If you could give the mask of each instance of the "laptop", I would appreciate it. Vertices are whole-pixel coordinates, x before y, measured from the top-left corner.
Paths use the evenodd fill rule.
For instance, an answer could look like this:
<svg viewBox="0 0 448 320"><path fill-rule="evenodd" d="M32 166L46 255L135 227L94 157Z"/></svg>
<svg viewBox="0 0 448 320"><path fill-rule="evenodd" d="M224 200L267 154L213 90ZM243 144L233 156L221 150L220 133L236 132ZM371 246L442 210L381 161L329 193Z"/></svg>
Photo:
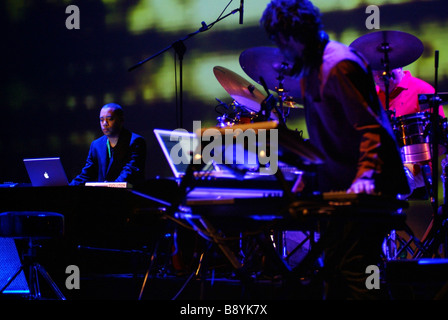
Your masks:
<svg viewBox="0 0 448 320"><path fill-rule="evenodd" d="M45 158L23 159L24 163L30 179L31 183L33 187L52 186L64 186L68 185L68 180L66 174L59 157L55 157L53 158Z"/></svg>
<svg viewBox="0 0 448 320"><path fill-rule="evenodd" d="M185 176L188 167L190 163L194 152L199 144L198 137L193 133L177 130L169 131L171 130L154 129L154 133L175 178L181 178ZM216 165L218 164L211 162L204 166L201 172L195 173L201 175L206 175L211 177L228 178L235 178L235 175L224 167Z"/></svg>
<svg viewBox="0 0 448 320"><path fill-rule="evenodd" d="M184 177L189 164L195 151L199 144L199 139L196 134L178 130L173 131L158 129L154 129L155 135L175 177L180 178ZM188 192L187 200L216 200L251 197L260 197L268 195L281 195L283 191L276 189L271 182L267 188L266 185L258 183L254 189L253 183L250 187L239 184L227 184L210 186L206 182L203 187L197 186ZM226 167L215 163L209 163L203 167L202 172L196 172L197 176L202 177L223 178L223 181L235 180L236 175ZM244 180L257 177L246 174Z"/></svg>

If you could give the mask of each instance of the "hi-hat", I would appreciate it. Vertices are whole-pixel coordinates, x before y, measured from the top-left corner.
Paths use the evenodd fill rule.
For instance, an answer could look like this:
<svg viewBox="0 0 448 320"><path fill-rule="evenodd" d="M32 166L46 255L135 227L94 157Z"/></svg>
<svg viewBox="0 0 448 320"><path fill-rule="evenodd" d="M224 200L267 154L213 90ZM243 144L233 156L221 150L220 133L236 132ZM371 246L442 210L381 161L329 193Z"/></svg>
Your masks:
<svg viewBox="0 0 448 320"><path fill-rule="evenodd" d="M379 31L367 34L360 37L351 43L350 46L362 54L369 62L373 70L385 70L386 54L388 58L388 65L390 70L406 66L417 60L422 55L424 48L423 43L416 37L407 33L399 31Z"/></svg>
<svg viewBox="0 0 448 320"><path fill-rule="evenodd" d="M240 104L246 107L250 111L259 112L261 108L261 104L266 97L265 95L252 84L248 81L236 73L226 68L219 66L215 66L213 69L215 76L224 89L228 92L231 97Z"/></svg>
<svg viewBox="0 0 448 320"><path fill-rule="evenodd" d="M242 68L253 80L260 84L262 84L259 77L263 78L268 88L269 89L279 93L279 89L284 89L281 93L290 100L294 100L296 103L288 105L297 107L297 103L300 103L302 99L302 95L299 80L291 76L291 71L293 66L289 61L288 63L278 48L274 47L256 47L245 50L240 54L239 61Z"/></svg>

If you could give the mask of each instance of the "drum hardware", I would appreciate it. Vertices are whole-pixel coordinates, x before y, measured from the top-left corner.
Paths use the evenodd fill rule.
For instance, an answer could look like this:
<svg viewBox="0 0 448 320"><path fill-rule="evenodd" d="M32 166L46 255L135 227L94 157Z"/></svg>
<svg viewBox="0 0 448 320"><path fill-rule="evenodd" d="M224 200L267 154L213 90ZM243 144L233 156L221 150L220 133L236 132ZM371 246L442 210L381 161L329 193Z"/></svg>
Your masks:
<svg viewBox="0 0 448 320"><path fill-rule="evenodd" d="M226 68L219 66L215 66L213 71L217 79L223 87L235 101L236 103L245 107L247 112L251 114L249 122L261 121L278 120L284 124L292 108L301 108L301 92L299 80L292 77L292 66L284 60L283 56L277 48L265 47L256 47L244 51L240 56L240 64L245 72L255 81L263 86L266 92L266 96L261 93L254 85L234 72ZM226 115L218 119L218 126L230 125L241 122ZM268 90L274 90L279 98L277 100Z"/></svg>
<svg viewBox="0 0 448 320"><path fill-rule="evenodd" d="M438 64L439 52L435 50L435 94L418 95L421 111L429 111L403 117L397 118L389 111L389 90L390 70L408 65L418 59L423 52L424 47L421 41L412 35L398 31L378 31L363 36L352 42L351 46L360 52L369 62L373 70L383 70L383 79L386 89L386 110L397 134L402 134L398 141L402 148L403 159L405 163L431 162L431 168L427 165L423 166L425 185L429 194L433 212L433 218L422 241L422 248L418 248L413 257L430 256L439 256L438 249L443 245L445 258L447 254L448 237L447 232L447 204L446 171L447 161L443 161L442 168L444 172L442 178L444 185L444 204L439 208L438 193L438 156L446 152L447 144L446 119L440 120L439 111L439 106L448 99L444 93L442 100L438 94ZM407 129L411 131L412 135L408 135ZM397 121L401 123L400 127L396 125ZM409 119L413 124L407 123Z"/></svg>
<svg viewBox="0 0 448 320"><path fill-rule="evenodd" d="M387 112L390 108L390 104L389 100L390 94L389 90L390 86L390 81L393 76L390 72L389 59L389 51L391 50L388 42L384 41L381 45L381 51L383 51L384 55L383 66L384 70L382 75L382 79L384 83L385 87L385 106Z"/></svg>
<svg viewBox="0 0 448 320"><path fill-rule="evenodd" d="M387 30L389 31L378 31L364 35L353 41L350 46L362 54L367 60L373 70L383 70L383 79L385 86L386 104L385 109L389 112L389 83L391 76L390 71L394 69L408 65L417 60L422 55L424 48L423 43L417 37L404 32Z"/></svg>
<svg viewBox="0 0 448 320"><path fill-rule="evenodd" d="M233 105L234 110L228 109L230 112L235 111L240 112L238 119L232 119L236 117L231 115L226 117L237 121L229 121L230 124L234 124L240 122L245 123L254 121L252 120L260 110L262 102L265 98L262 92L259 90L251 83L236 73L224 67L216 66L212 69L218 81L227 92L234 100Z"/></svg>
<svg viewBox="0 0 448 320"><path fill-rule="evenodd" d="M266 98L262 101L261 109L259 114L262 119L266 120L270 117L271 112L275 110L278 116L280 125L286 128L285 116L283 112L283 104L281 96L278 102L270 92L264 79L261 75L260 77L260 82L263 86L266 93Z"/></svg>
<svg viewBox="0 0 448 320"><path fill-rule="evenodd" d="M442 171L443 172L441 176L443 184L443 188L444 202L441 206L437 207L437 212L433 216L431 221L421 241L423 246L423 248L414 253L413 258L438 257L446 258L448 254L447 250L448 246L448 215L447 206L448 168L448 158L444 158L441 163ZM442 252L438 252L440 248Z"/></svg>
<svg viewBox="0 0 448 320"><path fill-rule="evenodd" d="M402 154L404 163L421 165L420 166L426 192L429 195L434 211L437 206L438 200L436 200L438 191L437 174L430 168L438 165L438 157L445 152L447 147L446 140L446 119L442 119L438 114L438 109L434 115L428 112L422 112L397 118L396 121L403 121L402 132L407 138L397 140L407 145L402 147ZM437 248L436 241L429 235L434 234L440 235L440 228L435 227L433 220L427 229L421 241L415 237L410 229L405 225L406 229L402 230L410 237L407 243L404 238L397 234L393 240L390 236L385 239L385 244L382 249L388 259L393 259L402 258L406 251L410 253L412 258L425 257L433 257ZM399 243L402 247L395 251L395 254L389 255L384 249L388 249L387 244L395 245ZM443 135L445 138L434 143L434 139ZM414 126L414 128L409 130L404 134L403 127L410 128ZM411 243L415 244L415 252L410 247ZM417 125L416 118L423 120ZM412 119L413 125L408 120Z"/></svg>
<svg viewBox="0 0 448 320"><path fill-rule="evenodd" d="M217 117L217 126L222 128L225 127L229 127L238 124L242 124L249 123L253 122L257 120L257 113L247 110L246 107L240 104L236 101L233 101L230 106L223 102L217 99L221 103L215 107L215 111L216 111L222 115ZM226 107L225 108L225 112L219 112L218 108L222 106Z"/></svg>
<svg viewBox="0 0 448 320"><path fill-rule="evenodd" d="M417 37L404 32L387 30L389 31L379 31L370 33L362 36L352 42L349 46L360 52L368 61L373 70L383 70L386 63L390 70L406 66L417 60L422 55L424 48L423 44Z"/></svg>
<svg viewBox="0 0 448 320"><path fill-rule="evenodd" d="M440 138L440 130L438 130L439 122L434 120L439 116L439 106L442 101L438 94L438 51L435 51L435 92L429 101L433 119L432 124L432 162L432 184L431 202L433 210L432 220L426 231L422 241L425 250L416 253L415 257L448 257L448 217L447 170L448 162L446 158L441 161L442 172L441 178L443 183L443 194L444 200L443 204L439 207L438 194L438 160L437 147L440 142L447 142ZM438 252L441 248L442 252Z"/></svg>
<svg viewBox="0 0 448 320"><path fill-rule="evenodd" d="M430 166L428 165L430 164L426 164L421 167L422 173L423 178L425 187L428 195L429 195L433 194L434 190L433 191L432 175L432 171Z"/></svg>
<svg viewBox="0 0 448 320"><path fill-rule="evenodd" d="M411 257L415 257L416 253L425 251L423 244L414 234L407 224L403 224L401 231L405 232L409 238L406 242L405 238L397 234L396 230L391 230L390 234L386 237L383 243L383 251L386 260L406 259L409 253ZM415 251L411 246L413 242L416 247Z"/></svg>
<svg viewBox="0 0 448 320"><path fill-rule="evenodd" d="M283 100L283 104L284 108L287 108L287 113L286 117L288 117L291 109L303 109L303 106L299 105L292 96L285 96Z"/></svg>
<svg viewBox="0 0 448 320"><path fill-rule="evenodd" d="M436 155L436 149L440 140L435 120L432 124L433 132L433 138L432 145L433 149L432 170L433 174L432 178L434 183L431 201L433 208L433 214L432 221L427 231L428 236L424 238L424 244L429 252L434 256L440 256L438 251L441 246L443 251L442 256L446 258L447 254L448 235L447 231L447 210L448 200L446 187L444 190L444 204L439 207L438 198L438 190L436 181L438 181L438 158ZM434 66L435 72L435 92L430 103L434 120L438 116L439 104L435 102L440 99L438 96L438 75L439 51L435 50L435 62ZM443 169L442 176L442 180L445 184L446 178L446 161L442 162Z"/></svg>
<svg viewBox="0 0 448 320"><path fill-rule="evenodd" d="M282 123L286 123L286 120L289 114L289 110L286 108L290 104L285 104L286 96L284 87L285 75L288 74L289 66L286 62L282 62L278 70L278 75L277 79L278 81L278 86L275 88L278 96L278 104L274 107L277 113L282 119ZM264 78L260 76L260 82L263 86L268 96L269 96L269 90ZM289 97L290 100L293 97Z"/></svg>
<svg viewBox="0 0 448 320"><path fill-rule="evenodd" d="M260 110L260 106L265 97L264 96L261 91L257 89L254 85L236 73L224 67L219 66L215 66L213 69L214 74L218 81L231 97L240 105L244 106L249 111L257 112Z"/></svg>
<svg viewBox="0 0 448 320"><path fill-rule="evenodd" d="M432 123L433 123L431 114L427 112L419 112L412 114L404 115L396 118L392 118L392 127L402 154L403 163L420 163L431 160L433 132ZM440 136L446 132L446 120L437 115L436 128L436 134ZM446 150L445 144L447 139L441 139L437 147L438 155L444 154Z"/></svg>
<svg viewBox="0 0 448 320"><path fill-rule="evenodd" d="M300 81L292 76L292 65L286 61L283 55L278 48L272 47L256 47L245 50L241 54L239 60L242 68L253 80L262 85L269 96L268 90L276 91L278 98L277 106L278 108L277 114L282 116L284 123L290 114L291 108L302 108L302 94L300 86ZM273 105L273 110L277 109Z"/></svg>
<svg viewBox="0 0 448 320"><path fill-rule="evenodd" d="M260 77L263 77L269 89L273 91L277 92L280 86L279 81L286 96L293 97L297 103L301 104L302 93L300 85L300 80L292 75L292 70L293 66L287 60L286 62L283 55L277 47L255 47L253 48L247 49L240 54L239 61L242 68L250 78L260 84Z"/></svg>
<svg viewBox="0 0 448 320"><path fill-rule="evenodd" d="M433 104L439 105L444 105L448 104L448 92L444 92L442 93L438 93L437 95L433 94L420 94L418 95L418 99L420 110L421 111L429 111Z"/></svg>

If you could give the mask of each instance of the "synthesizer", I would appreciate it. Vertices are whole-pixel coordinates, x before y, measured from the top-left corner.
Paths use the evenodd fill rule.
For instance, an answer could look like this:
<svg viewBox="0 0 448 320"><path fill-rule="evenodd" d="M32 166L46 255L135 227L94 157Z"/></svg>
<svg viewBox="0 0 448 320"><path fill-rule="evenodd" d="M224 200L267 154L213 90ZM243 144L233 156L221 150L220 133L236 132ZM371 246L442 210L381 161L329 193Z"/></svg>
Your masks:
<svg viewBox="0 0 448 320"><path fill-rule="evenodd" d="M92 187L103 187L122 188L126 188L130 189L133 187L132 184L131 184L127 182L87 182L86 181L85 186Z"/></svg>

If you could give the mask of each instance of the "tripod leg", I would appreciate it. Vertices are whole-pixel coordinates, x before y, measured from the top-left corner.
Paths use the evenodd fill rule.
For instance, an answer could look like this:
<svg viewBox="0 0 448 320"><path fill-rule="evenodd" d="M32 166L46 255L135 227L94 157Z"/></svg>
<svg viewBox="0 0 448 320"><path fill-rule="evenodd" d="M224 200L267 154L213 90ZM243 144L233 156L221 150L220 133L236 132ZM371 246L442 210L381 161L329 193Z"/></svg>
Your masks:
<svg viewBox="0 0 448 320"><path fill-rule="evenodd" d="M40 291L38 280L38 275L37 270L34 264L30 264L28 270L29 268L29 279L30 295L30 299L40 299L41 296Z"/></svg>
<svg viewBox="0 0 448 320"><path fill-rule="evenodd" d="M446 223L443 216L446 209L446 205L442 205L439 209L437 215L439 216L433 216L433 217L423 237L421 242L423 246L424 251L417 256L416 254L415 257L422 257L425 253L427 257L433 257L440 256L439 248L443 251L441 256L446 256L446 251L447 229Z"/></svg>
<svg viewBox="0 0 448 320"><path fill-rule="evenodd" d="M432 175L432 171L430 166L428 164L421 166L422 174L426 190L428 194L431 199L434 197L434 193L435 191L433 187Z"/></svg>
<svg viewBox="0 0 448 320"><path fill-rule="evenodd" d="M57 297L61 300L66 300L65 296L63 294L52 279L48 273L44 268L44 267L39 264L35 264L34 267L36 272L35 276L36 276L37 291L40 298L40 293L39 286L37 281L38 271L51 287L55 293Z"/></svg>
<svg viewBox="0 0 448 320"><path fill-rule="evenodd" d="M208 222L205 218L201 218L200 221L210 234L214 241L221 250L226 257L235 269L238 271L242 270L242 266L243 267L241 263L227 245L223 244L221 241L217 240L217 233L215 229L212 224Z"/></svg>
<svg viewBox="0 0 448 320"><path fill-rule="evenodd" d="M146 284L152 268L154 264L155 259L156 259L159 242L159 240L158 240L155 245L153 252L150 259L150 263L149 265L146 273L144 279L140 292L138 300L140 301L142 297Z"/></svg>
<svg viewBox="0 0 448 320"><path fill-rule="evenodd" d="M9 286L15 279L24 269L22 265L16 272L8 281L3 287L4 288L0 289L0 294L2 294Z"/></svg>

